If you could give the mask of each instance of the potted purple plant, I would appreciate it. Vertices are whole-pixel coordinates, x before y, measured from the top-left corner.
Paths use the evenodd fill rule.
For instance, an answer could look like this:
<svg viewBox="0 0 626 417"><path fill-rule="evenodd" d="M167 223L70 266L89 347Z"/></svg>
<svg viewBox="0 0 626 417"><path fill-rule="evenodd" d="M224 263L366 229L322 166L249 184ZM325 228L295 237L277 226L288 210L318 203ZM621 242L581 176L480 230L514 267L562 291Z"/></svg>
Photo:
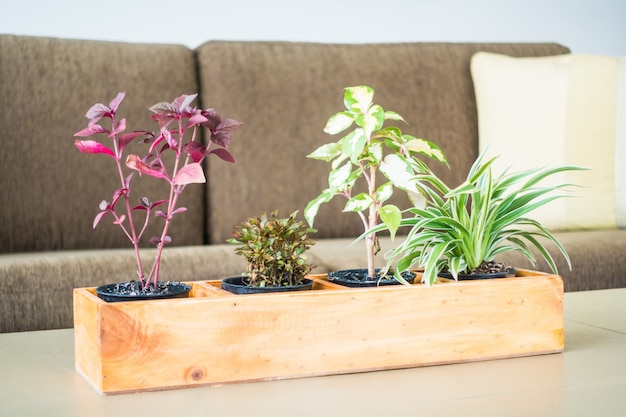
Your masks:
<svg viewBox="0 0 626 417"><path fill-rule="evenodd" d="M105 155L113 159L116 167L115 174L119 179L119 188L114 191L110 201L105 200L100 203L100 210L93 222L94 229L106 217L112 218L113 224L119 227L133 245L137 269L137 278L126 282L106 285L96 288L99 297L108 301L147 299L167 297L186 297L191 289L189 285L177 282L161 282L159 278L162 254L165 245L171 242L169 231L173 218L186 211L185 207L178 206L179 198L187 185L194 183L205 183L206 179L201 164L206 157L212 154L228 162L235 162L228 150L232 132L242 124L234 119L223 119L212 109L201 110L191 105L198 94L180 96L170 103L164 102L153 105L149 110L153 113L150 117L160 125L158 133L146 131L126 131L126 118L117 119L117 110L126 95L122 91L107 105L98 102L87 111L86 116L89 120L87 127L74 134L78 137L104 136L107 144L90 139L76 139L75 144L80 152ZM147 196L138 197L138 205L131 202L131 187L136 173L150 176L163 181L170 192L167 199L152 202ZM150 267L146 267L141 255L140 244L149 223L152 218L162 218L163 224L160 235L149 238L149 242L156 246L156 255ZM134 154L123 156L127 146L134 141L142 141L147 145L144 157ZM207 145L203 145L197 138L200 126L206 127L210 132ZM165 157L168 153L173 155L172 162L167 166ZM105 118L110 120L106 127L101 123Z"/></svg>

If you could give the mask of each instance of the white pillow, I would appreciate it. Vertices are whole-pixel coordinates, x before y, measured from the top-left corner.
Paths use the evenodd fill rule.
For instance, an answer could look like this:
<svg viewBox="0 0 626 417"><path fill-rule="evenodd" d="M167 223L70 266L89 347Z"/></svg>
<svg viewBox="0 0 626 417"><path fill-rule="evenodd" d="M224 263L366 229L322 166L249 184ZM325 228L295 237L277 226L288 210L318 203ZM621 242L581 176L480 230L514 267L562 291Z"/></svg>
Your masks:
<svg viewBox="0 0 626 417"><path fill-rule="evenodd" d="M590 171L566 172L547 180L542 184L573 183L583 187L573 189L573 197L556 200L532 213L532 217L553 230L592 229L626 227L626 58L584 55L563 55L546 57L518 58L483 52L473 55L471 66L478 109L479 147L481 152L487 147L490 155L500 155L495 165L496 173L510 166L515 170L546 166L577 165L589 167Z"/></svg>

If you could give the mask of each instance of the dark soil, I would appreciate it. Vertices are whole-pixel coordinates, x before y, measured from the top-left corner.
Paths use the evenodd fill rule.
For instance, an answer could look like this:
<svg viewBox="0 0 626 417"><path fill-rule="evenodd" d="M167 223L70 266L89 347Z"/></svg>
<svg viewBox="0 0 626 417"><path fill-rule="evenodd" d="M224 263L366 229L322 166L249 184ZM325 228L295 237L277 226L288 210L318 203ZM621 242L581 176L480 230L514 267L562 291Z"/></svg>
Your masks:
<svg viewBox="0 0 626 417"><path fill-rule="evenodd" d="M507 272L512 268L504 263L491 261L489 262L485 262L483 261L480 266L469 271L469 274L487 274L496 273Z"/></svg>
<svg viewBox="0 0 626 417"><path fill-rule="evenodd" d="M349 286L374 286L393 285L400 284L390 273L381 278L380 269L376 270L377 274L376 277L369 276L366 269L350 269L346 270L334 271L328 274L329 281ZM415 277L415 273L405 272L401 276L408 282L412 283Z"/></svg>
<svg viewBox="0 0 626 417"><path fill-rule="evenodd" d="M128 282L118 283L106 289L104 292L112 294L134 296L143 295L147 296L164 295L170 294L171 292L180 287L181 283L163 282L159 282L156 288L151 284L145 289L142 289L141 283L133 280Z"/></svg>
<svg viewBox="0 0 626 417"><path fill-rule="evenodd" d="M96 289L97 295L106 301L123 301L144 300L170 298L187 297L192 286L178 282L159 282L157 287L150 285L145 289L141 289L141 282L132 281L114 284L104 285Z"/></svg>

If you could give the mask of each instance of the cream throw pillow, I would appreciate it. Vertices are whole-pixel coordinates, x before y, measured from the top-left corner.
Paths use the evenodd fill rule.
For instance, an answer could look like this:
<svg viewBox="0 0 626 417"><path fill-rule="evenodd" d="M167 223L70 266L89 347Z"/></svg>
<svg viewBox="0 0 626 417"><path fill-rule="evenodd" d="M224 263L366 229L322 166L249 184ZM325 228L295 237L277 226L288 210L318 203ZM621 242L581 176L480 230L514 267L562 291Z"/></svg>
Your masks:
<svg viewBox="0 0 626 417"><path fill-rule="evenodd" d="M570 172L559 174L543 184L570 183L581 185L583 188L572 188L572 198L559 199L535 211L531 216L553 230L592 229L626 227L626 58L584 55L566 55L531 58L515 58L491 53L479 52L472 57L471 66L478 108L479 148L481 152L487 147L489 155L500 155L495 165L496 173L510 166L515 170L546 166L577 165L588 167L590 171Z"/></svg>

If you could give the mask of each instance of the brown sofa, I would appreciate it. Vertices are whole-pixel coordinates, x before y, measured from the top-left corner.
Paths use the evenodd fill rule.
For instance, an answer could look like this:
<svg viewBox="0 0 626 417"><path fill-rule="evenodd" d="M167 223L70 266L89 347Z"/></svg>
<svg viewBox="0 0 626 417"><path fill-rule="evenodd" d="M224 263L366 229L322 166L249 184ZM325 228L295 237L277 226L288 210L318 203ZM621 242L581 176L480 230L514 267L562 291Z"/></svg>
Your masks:
<svg viewBox="0 0 626 417"><path fill-rule="evenodd" d="M91 225L99 203L115 188L109 159L83 155L75 149L73 133L86 126L85 112L93 103L110 101L119 91L127 91L121 110L132 128L153 129L146 116L149 105L185 94L200 93L200 107L214 107L222 116L235 118L246 124L233 135L231 151L238 162L233 165L211 158L206 165L208 184L189 186L183 200L188 212L176 219L172 229L173 245L165 251L162 276L174 280L201 280L236 275L244 270L244 263L225 242L234 226L253 214L276 209L285 215L302 208L325 187L328 165L305 156L330 138L322 131L328 117L342 108L343 87L365 83L376 89L376 102L403 115L409 124L404 131L439 143L449 160L451 168L434 167L451 185L460 183L477 154L477 114L469 63L475 51L488 51L517 56L541 56L568 53L568 48L557 44L408 43L351 45L274 42L207 42L194 50L178 45L137 44L0 35L0 124L3 138L0 147L0 288L0 332L72 327L72 288L127 280L134 270L132 253L119 230L104 224L92 231ZM570 272L559 257L558 263L567 291L572 291L626 286L626 278L620 274L626 246L626 230L595 231L558 233L574 261ZM361 229L356 215L342 213L339 199L322 207L316 221L318 243L309 254L317 272L364 266L364 250L360 244L348 246ZM527 266L516 253L504 259L519 266ZM146 192L153 196L155 185L143 180ZM407 202L398 193L395 203L406 206ZM548 270L541 262L536 268ZM383 249L390 243L384 238Z"/></svg>

